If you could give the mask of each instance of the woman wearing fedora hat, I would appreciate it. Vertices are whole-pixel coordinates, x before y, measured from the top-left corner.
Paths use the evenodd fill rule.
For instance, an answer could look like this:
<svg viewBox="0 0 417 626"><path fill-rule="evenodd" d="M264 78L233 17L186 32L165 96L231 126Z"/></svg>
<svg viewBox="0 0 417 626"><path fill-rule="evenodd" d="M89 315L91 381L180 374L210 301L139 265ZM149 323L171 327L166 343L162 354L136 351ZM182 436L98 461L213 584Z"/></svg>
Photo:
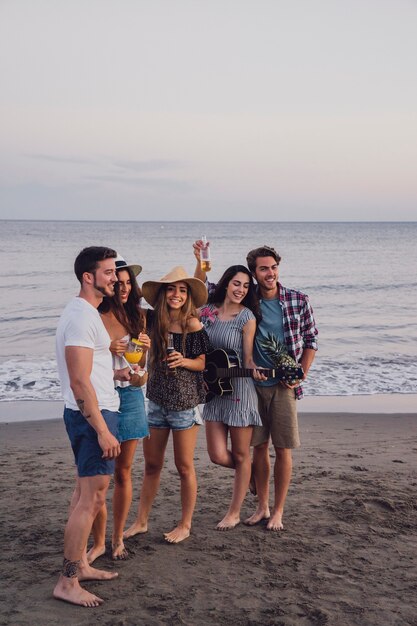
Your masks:
<svg viewBox="0 0 417 626"><path fill-rule="evenodd" d="M197 493L197 483L194 465L194 452L199 424L203 424L197 406L205 400L203 373L205 366L205 355L210 349L208 338L196 313L196 308L201 306L207 301L207 291L203 282L198 279L189 277L183 268L177 266L159 281L146 281L142 287L144 297L154 308L154 312L151 333L152 349L150 354L149 379L147 389L150 438L144 441L145 471L136 520L124 534L125 538L147 531L148 519L154 499L158 491L165 453L170 431L172 431L175 462L181 481L182 518L178 525L164 536L169 543L178 543L189 537ZM169 339L173 345L168 354Z"/></svg>
<svg viewBox="0 0 417 626"><path fill-rule="evenodd" d="M123 532L132 499L132 490L131 471L138 440L147 437L149 433L144 401L144 394L140 386L146 379L134 373L129 382L114 381L120 398L119 421L119 439L121 443L121 453L116 459L113 510L112 556L115 560L127 558L127 553L123 541ZM105 327L110 335L114 369L126 368L126 362L123 356L130 338L139 338L144 354L138 366L143 366L146 361L146 354L150 346L150 337L145 333L146 325L145 311L140 307L141 293L136 278L142 269L140 265L129 265L119 255L116 259L116 270L118 281L115 287L115 296L111 298L104 298L99 310ZM87 557L90 563L105 553L105 542L107 515L107 510L104 504L93 525L94 546L89 550Z"/></svg>

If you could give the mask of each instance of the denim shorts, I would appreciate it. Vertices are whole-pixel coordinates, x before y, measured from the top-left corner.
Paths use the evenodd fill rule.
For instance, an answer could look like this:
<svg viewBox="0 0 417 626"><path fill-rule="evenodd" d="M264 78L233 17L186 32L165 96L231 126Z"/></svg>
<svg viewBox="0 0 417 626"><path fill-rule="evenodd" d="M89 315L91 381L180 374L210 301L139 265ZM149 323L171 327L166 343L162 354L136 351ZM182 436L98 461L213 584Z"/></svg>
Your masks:
<svg viewBox="0 0 417 626"><path fill-rule="evenodd" d="M200 425L203 423L201 417L200 412L198 407L180 411L173 411L165 408L149 400L148 405L148 419L149 427L154 428L167 428L176 431L189 429L196 425Z"/></svg>
<svg viewBox="0 0 417 626"><path fill-rule="evenodd" d="M141 388L132 386L116 387L120 398L119 419L119 438L120 442L136 439L141 439L149 436L148 422L145 409L144 395Z"/></svg>
<svg viewBox="0 0 417 626"><path fill-rule="evenodd" d="M79 477L83 477L101 475L110 475L114 473L115 463L114 459L106 459L102 458L103 452L98 442L97 433L84 416L78 411L68 408L64 408L64 421L74 455ZM119 416L118 412L103 410L101 412L109 430L118 439L118 426Z"/></svg>

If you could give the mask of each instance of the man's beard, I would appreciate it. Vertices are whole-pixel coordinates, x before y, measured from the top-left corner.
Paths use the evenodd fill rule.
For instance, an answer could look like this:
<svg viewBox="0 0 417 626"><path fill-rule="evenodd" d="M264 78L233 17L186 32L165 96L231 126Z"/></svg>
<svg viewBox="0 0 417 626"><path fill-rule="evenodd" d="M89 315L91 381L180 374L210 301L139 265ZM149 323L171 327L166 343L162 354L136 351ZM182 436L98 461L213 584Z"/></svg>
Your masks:
<svg viewBox="0 0 417 626"><path fill-rule="evenodd" d="M94 278L94 282L93 284L94 288L98 291L105 297L113 297L115 292L114 291L114 284L113 287L113 292L110 294L106 292L106 288L105 287L102 287L98 285L96 280L96 276L97 275L93 274ZM108 290L110 288L108 287L107 287Z"/></svg>

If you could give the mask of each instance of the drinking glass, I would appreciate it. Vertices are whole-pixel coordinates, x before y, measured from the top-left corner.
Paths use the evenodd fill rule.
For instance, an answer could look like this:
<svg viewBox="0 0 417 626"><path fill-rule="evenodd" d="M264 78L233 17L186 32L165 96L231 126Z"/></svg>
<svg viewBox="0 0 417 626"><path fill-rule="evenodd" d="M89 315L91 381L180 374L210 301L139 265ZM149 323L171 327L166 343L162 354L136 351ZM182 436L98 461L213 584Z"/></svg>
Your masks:
<svg viewBox="0 0 417 626"><path fill-rule="evenodd" d="M141 361L143 354L143 344L137 339L131 339L128 343L127 347L125 351L124 355L129 364L137 364Z"/></svg>

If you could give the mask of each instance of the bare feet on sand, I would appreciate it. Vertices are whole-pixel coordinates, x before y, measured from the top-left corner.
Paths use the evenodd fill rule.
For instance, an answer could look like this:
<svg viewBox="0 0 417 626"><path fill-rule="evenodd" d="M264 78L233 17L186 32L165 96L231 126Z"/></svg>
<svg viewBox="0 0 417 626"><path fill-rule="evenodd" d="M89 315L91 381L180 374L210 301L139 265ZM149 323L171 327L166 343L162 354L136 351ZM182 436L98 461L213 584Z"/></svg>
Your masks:
<svg viewBox="0 0 417 626"><path fill-rule="evenodd" d="M82 563L79 568L78 580L81 581L94 580L103 581L108 580L112 580L117 577L118 577L118 573L94 568L89 565L85 565Z"/></svg>
<svg viewBox="0 0 417 626"><path fill-rule="evenodd" d="M136 522L135 521L123 534L123 538L126 539L134 536L138 534L142 534L147 532L148 530L147 524L140 524Z"/></svg>
<svg viewBox="0 0 417 626"><path fill-rule="evenodd" d="M283 513L280 511L278 512L273 512L272 516L271 516L267 525L267 530L274 531L279 531L284 529L284 527L282 521L282 517Z"/></svg>
<svg viewBox="0 0 417 626"><path fill-rule="evenodd" d="M240 524L240 520L239 516L228 514L226 514L226 515L217 525L215 530L224 531L230 530L234 528L239 524Z"/></svg>
<svg viewBox="0 0 417 626"><path fill-rule="evenodd" d="M103 599L87 591L80 586L77 578L67 578L61 575L56 586L55 587L53 593L53 597L60 600L85 607L98 607L103 603Z"/></svg>
<svg viewBox="0 0 417 626"><path fill-rule="evenodd" d="M105 545L99 546L97 546L93 545L91 549L87 552L87 560L90 565L98 558L103 555L104 555L106 550Z"/></svg>
<svg viewBox="0 0 417 626"><path fill-rule="evenodd" d="M124 560L128 558L129 554L125 546L124 545L123 540L119 540L112 544L112 556L113 560Z"/></svg>
<svg viewBox="0 0 417 626"><path fill-rule="evenodd" d="M257 509L254 514L251 515L251 516L244 520L244 524L249 526L253 526L258 524L263 521L266 520L270 519L270 513L269 508L263 508L263 507Z"/></svg>
<svg viewBox="0 0 417 626"><path fill-rule="evenodd" d="M164 533L164 537L167 542L172 543L178 543L184 540L190 536L190 528L180 524L168 533Z"/></svg>

